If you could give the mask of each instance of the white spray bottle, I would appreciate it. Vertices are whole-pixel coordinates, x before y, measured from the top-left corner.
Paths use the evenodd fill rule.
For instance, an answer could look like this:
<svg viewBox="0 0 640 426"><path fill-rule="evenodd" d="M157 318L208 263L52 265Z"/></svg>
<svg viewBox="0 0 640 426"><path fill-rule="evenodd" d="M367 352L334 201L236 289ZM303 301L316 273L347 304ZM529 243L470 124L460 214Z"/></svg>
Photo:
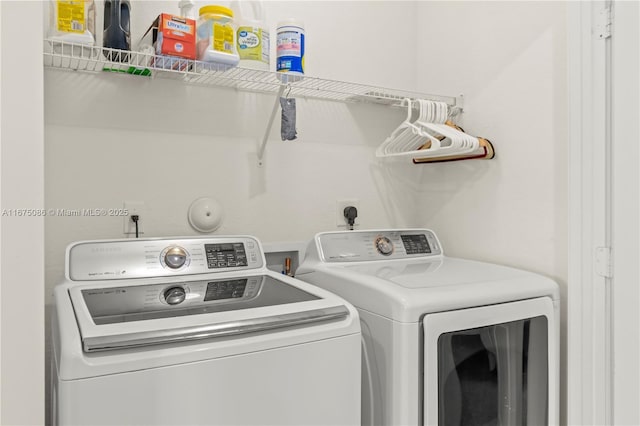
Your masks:
<svg viewBox="0 0 640 426"><path fill-rule="evenodd" d="M180 15L184 18L193 19L197 19L194 8L195 4L194 0L180 0L178 6L180 10Z"/></svg>

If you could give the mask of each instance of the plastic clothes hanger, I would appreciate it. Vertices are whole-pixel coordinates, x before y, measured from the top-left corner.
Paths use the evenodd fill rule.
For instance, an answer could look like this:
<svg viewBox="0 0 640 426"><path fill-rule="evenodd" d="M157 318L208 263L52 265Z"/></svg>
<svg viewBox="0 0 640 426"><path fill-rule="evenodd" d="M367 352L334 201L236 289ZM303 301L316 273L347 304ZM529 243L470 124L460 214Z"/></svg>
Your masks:
<svg viewBox="0 0 640 426"><path fill-rule="evenodd" d="M407 137L406 133L412 134L411 124L412 110L412 100L408 98L404 98L401 103L401 106L407 106L407 116L405 120L386 138L382 145L378 148L377 152L383 153L387 151L389 146L399 141L403 140Z"/></svg>
<svg viewBox="0 0 640 426"><path fill-rule="evenodd" d="M443 148L449 148L453 143L452 139L448 133L442 131L436 124L439 122L445 122L441 119L447 114L443 112L442 104L432 101L420 100L422 114L415 124L423 128L424 132L431 134L437 139L437 142L433 142L430 146L424 146L420 148L423 150L427 150L432 153Z"/></svg>
<svg viewBox="0 0 640 426"><path fill-rule="evenodd" d="M413 100L406 98L401 101L401 106L407 106L407 117L376 150L376 157L412 157L413 163L419 163L447 161L470 158L493 158L494 154L493 148L489 142L481 144L479 139L465 133L462 129L451 122L447 122L449 115L449 108L447 103L423 100ZM412 123L413 109L418 109L418 117Z"/></svg>
<svg viewBox="0 0 640 426"><path fill-rule="evenodd" d="M479 137L478 139L480 144L479 148L471 153L467 154L436 157L421 157L417 155L411 160L415 164L421 164L445 162L449 162L462 160L479 159L493 159L495 156L495 151L492 144L489 140Z"/></svg>
<svg viewBox="0 0 640 426"><path fill-rule="evenodd" d="M424 155L426 151L422 151L425 147L430 148L428 151L432 152L440 149L440 140L427 131L420 123L435 120L439 117L446 117L446 104L444 104L445 109L437 109L438 105L432 102L417 100L414 101L406 100L407 105L411 102L419 106L418 118L413 122L410 121L411 114L408 110L407 118L378 149L376 153L377 157L402 156L412 156L417 153Z"/></svg>
<svg viewBox="0 0 640 426"><path fill-rule="evenodd" d="M428 131L444 137L443 141L439 141L437 149L433 146L428 149L423 149L422 157L433 156L433 157L440 156L461 155L470 153L477 149L479 145L478 139L465 133L460 131L455 128L445 124L448 117L448 107L445 103L421 100L419 101L423 103L434 112L426 118L431 118L431 120L419 120L416 124Z"/></svg>
<svg viewBox="0 0 640 426"><path fill-rule="evenodd" d="M419 111L418 118L411 124L413 135L413 137L396 146L398 152L403 154L417 150L425 146L439 146L439 140L435 138L422 127L418 123L425 117L432 115L434 113L431 109L429 104L425 103L420 100L415 101L419 106Z"/></svg>
<svg viewBox="0 0 640 426"><path fill-rule="evenodd" d="M410 119L405 122L406 124L405 130L394 139L388 148L388 152L403 152L407 150L417 142L421 137L418 132L418 129ZM410 101L412 106L414 102ZM413 112L413 108L411 108L411 113ZM409 112L408 115L409 118Z"/></svg>
<svg viewBox="0 0 640 426"><path fill-rule="evenodd" d="M430 135L426 134L422 129L410 121L413 114L413 101L408 98L404 98L401 104L402 106L407 105L407 117L391 134L376 151L376 156L381 157L395 155L403 155L408 151L412 151L417 149L421 146L425 144L425 140L434 139Z"/></svg>

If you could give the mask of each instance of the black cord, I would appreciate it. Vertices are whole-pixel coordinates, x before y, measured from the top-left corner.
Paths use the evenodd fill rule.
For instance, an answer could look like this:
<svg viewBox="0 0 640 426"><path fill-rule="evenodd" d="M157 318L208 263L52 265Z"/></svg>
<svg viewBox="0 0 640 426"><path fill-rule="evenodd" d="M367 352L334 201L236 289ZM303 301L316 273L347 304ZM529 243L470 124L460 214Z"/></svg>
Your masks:
<svg viewBox="0 0 640 426"><path fill-rule="evenodd" d="M139 238L139 229L138 227L139 215L132 215L131 218L135 225L135 237L138 238Z"/></svg>

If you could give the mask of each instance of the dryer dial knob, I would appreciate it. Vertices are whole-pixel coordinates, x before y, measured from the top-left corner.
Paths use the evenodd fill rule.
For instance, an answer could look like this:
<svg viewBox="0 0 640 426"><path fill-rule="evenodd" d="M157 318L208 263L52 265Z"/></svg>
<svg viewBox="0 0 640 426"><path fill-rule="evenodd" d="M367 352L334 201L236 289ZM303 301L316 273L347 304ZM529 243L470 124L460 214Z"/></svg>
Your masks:
<svg viewBox="0 0 640 426"><path fill-rule="evenodd" d="M182 267L185 263L187 259L187 255L186 251L181 247L175 246L168 249L165 253L164 258L164 262L167 267L174 269L178 269Z"/></svg>
<svg viewBox="0 0 640 426"><path fill-rule="evenodd" d="M393 244L389 238L383 236L379 236L375 241L375 245L377 250L381 255L388 256L392 254L394 250L394 248Z"/></svg>
<svg viewBox="0 0 640 426"><path fill-rule="evenodd" d="M176 305L182 303L185 299L186 295L186 291L181 287L171 287L164 292L164 297L166 302L170 305Z"/></svg>

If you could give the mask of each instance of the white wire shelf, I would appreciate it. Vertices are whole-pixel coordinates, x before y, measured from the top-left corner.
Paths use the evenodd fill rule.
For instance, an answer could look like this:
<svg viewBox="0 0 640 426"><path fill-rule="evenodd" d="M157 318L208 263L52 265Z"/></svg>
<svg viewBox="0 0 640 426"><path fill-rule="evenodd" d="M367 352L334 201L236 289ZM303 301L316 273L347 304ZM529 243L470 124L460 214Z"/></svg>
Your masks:
<svg viewBox="0 0 640 426"><path fill-rule="evenodd" d="M431 100L445 102L454 110L461 110L460 99L455 97L424 94L355 83L317 78L308 76L295 76L274 72L249 69L237 67L233 68L196 61L132 51L124 51L44 39L44 67L89 72L102 72L106 71L146 76L153 78L167 78L180 79L190 84L232 88L237 90L271 94L279 94L284 86L288 97L312 98L344 102L370 103L397 106L403 98Z"/></svg>

